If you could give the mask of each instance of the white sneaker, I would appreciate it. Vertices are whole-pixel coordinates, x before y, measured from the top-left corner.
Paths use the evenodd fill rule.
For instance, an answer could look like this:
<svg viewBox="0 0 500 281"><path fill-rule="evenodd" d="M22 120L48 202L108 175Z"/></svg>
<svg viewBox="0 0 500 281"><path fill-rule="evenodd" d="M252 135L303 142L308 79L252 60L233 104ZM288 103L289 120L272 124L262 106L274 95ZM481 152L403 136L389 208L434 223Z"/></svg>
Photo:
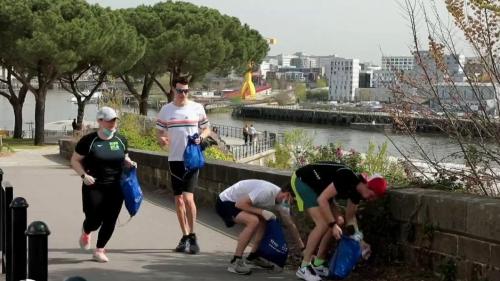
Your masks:
<svg viewBox="0 0 500 281"><path fill-rule="evenodd" d="M312 265L307 265L309 266L301 267L299 268L296 273L296 276L303 280L310 281L321 281L322 279L320 276L316 275L315 271L314 270L311 266Z"/></svg>
<svg viewBox="0 0 500 281"><path fill-rule="evenodd" d="M95 250L93 256L94 260L101 263L104 263L109 261L108 257L105 255L105 251L104 248L99 248Z"/></svg>
<svg viewBox="0 0 500 281"><path fill-rule="evenodd" d="M329 273L329 268L323 265L317 266L311 265L316 274L321 277L327 277Z"/></svg>
<svg viewBox="0 0 500 281"><path fill-rule="evenodd" d="M251 269L247 266L243 260L244 259L237 259L237 260L230 264L227 269L230 272L242 275L247 275L251 274Z"/></svg>

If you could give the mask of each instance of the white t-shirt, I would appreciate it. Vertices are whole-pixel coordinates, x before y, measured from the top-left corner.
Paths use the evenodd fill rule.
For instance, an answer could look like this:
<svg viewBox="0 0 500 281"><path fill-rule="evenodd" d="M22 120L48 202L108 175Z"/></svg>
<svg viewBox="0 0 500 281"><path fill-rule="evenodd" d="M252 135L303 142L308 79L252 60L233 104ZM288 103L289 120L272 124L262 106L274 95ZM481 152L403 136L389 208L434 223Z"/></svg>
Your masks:
<svg viewBox="0 0 500 281"><path fill-rule="evenodd" d="M253 126L249 128L249 134L254 135L258 132L256 130Z"/></svg>
<svg viewBox="0 0 500 281"><path fill-rule="evenodd" d="M218 195L222 202L227 201L236 202L242 198L248 196L252 202L253 206L261 208L270 208L275 206L275 201L277 194L282 190L277 186L267 181L254 179L244 180L238 182L226 189Z"/></svg>
<svg viewBox="0 0 500 281"><path fill-rule="evenodd" d="M167 104L163 106L157 116L156 128L167 132L169 140L169 161L183 161L183 157L184 151L187 145L187 137L199 133L199 129L207 128L209 124L205 111L202 105L192 101L188 101L184 106L180 107L176 106L173 102Z"/></svg>

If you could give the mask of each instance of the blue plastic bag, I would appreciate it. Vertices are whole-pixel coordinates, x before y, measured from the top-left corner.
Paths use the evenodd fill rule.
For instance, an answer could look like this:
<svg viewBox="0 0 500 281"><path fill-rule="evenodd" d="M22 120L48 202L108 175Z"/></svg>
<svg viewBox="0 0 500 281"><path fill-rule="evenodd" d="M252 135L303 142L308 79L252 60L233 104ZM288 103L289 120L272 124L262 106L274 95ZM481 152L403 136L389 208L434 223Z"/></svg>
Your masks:
<svg viewBox="0 0 500 281"><path fill-rule="evenodd" d="M329 272L328 279L343 279L347 277L354 268L357 263L360 259L362 255L360 242L347 236L343 236L339 242L336 250L329 263Z"/></svg>
<svg viewBox="0 0 500 281"><path fill-rule="evenodd" d="M125 206L128 211L130 216L133 217L138 211L142 202L143 198L143 194L139 183L137 177L137 169L133 167L129 169L125 168L122 173L120 184L124 199Z"/></svg>
<svg viewBox="0 0 500 281"><path fill-rule="evenodd" d="M261 257L274 264L280 267L284 267L288 256L288 246L286 242L284 234L280 222L277 220L271 220L267 222L266 230L262 240L256 253Z"/></svg>
<svg viewBox="0 0 500 281"><path fill-rule="evenodd" d="M203 168L205 161L204 156L201 150L201 146L200 145L195 143L195 140L200 137L199 136L197 132L192 136L188 136L188 142L186 148L184 152L184 162L185 166L188 171L191 171Z"/></svg>

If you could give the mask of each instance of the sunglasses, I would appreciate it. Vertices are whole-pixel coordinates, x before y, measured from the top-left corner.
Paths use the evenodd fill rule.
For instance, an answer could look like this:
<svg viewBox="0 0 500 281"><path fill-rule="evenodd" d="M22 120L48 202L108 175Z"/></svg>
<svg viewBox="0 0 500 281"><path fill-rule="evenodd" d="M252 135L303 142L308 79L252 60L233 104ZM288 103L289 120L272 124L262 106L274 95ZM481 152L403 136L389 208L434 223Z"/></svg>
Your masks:
<svg viewBox="0 0 500 281"><path fill-rule="evenodd" d="M176 92L179 94L185 94L189 93L189 89L176 89Z"/></svg>

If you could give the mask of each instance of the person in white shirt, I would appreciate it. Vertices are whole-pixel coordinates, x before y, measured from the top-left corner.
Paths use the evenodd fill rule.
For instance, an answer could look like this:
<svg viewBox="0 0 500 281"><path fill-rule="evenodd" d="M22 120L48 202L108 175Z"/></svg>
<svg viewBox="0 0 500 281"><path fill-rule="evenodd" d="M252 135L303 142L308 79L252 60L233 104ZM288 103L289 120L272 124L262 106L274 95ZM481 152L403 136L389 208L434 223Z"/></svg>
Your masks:
<svg viewBox="0 0 500 281"><path fill-rule="evenodd" d="M172 84L176 86L173 90L175 94L173 102L164 105L158 114L156 126L158 133L158 141L162 147L168 144L168 149L169 153L168 157L171 182L175 198L176 211L181 230L183 235L175 251L195 254L199 252L199 248L194 230L194 224L196 220L197 211L193 193L198 181L199 170L187 170L184 163L184 159L183 155L188 142L188 137L198 133L200 137L194 142L199 145L203 138L207 137L210 133L208 118L202 105L188 99L189 87L186 79L178 79Z"/></svg>
<svg viewBox="0 0 500 281"><path fill-rule="evenodd" d="M253 126L253 124L251 124L249 130L249 134L250 144L253 144L256 140L256 136L257 132L255 128Z"/></svg>
<svg viewBox="0 0 500 281"><path fill-rule="evenodd" d="M290 203L293 194L289 185L281 188L265 180L251 179L239 181L219 194L216 204L216 211L223 220L228 228L241 223L244 227L239 236L237 246L233 257L228 268L229 272L245 275L252 273L249 265L265 268L272 268L272 265L259 257L256 253L265 231L266 225L266 221L276 218L275 214L267 209L275 208L276 204L284 202ZM248 245L253 236L254 242L251 252L247 257L245 262L242 258L244 250Z"/></svg>

